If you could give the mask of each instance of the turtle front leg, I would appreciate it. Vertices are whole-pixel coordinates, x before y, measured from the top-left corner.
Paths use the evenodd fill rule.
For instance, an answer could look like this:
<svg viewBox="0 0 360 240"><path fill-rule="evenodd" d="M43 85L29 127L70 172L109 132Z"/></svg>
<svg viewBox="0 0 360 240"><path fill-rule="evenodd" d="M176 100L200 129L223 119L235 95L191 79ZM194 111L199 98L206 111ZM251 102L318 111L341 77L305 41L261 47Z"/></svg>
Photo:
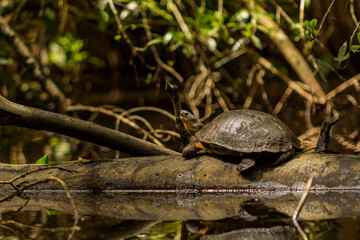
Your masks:
<svg viewBox="0 0 360 240"><path fill-rule="evenodd" d="M237 169L240 173L241 172L245 171L249 169L255 165L255 160L250 158L243 158L241 162L238 164Z"/></svg>
<svg viewBox="0 0 360 240"><path fill-rule="evenodd" d="M194 143L189 143L191 144L186 145L183 150L183 157L186 158L190 158L196 155L197 153L197 151Z"/></svg>
<svg viewBox="0 0 360 240"><path fill-rule="evenodd" d="M199 141L194 141L184 147L183 152L183 157L186 158L190 158L194 157L197 153L199 151L205 149Z"/></svg>

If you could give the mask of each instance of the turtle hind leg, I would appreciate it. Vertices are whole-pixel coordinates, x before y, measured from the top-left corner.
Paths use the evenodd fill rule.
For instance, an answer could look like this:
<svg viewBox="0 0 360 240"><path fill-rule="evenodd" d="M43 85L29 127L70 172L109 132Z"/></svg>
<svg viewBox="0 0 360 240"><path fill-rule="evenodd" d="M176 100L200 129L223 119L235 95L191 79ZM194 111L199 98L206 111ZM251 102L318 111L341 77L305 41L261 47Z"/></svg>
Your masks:
<svg viewBox="0 0 360 240"><path fill-rule="evenodd" d="M243 158L241 162L238 164L237 169L240 172L246 171L251 168L255 165L255 160L250 158Z"/></svg>
<svg viewBox="0 0 360 240"><path fill-rule="evenodd" d="M272 165L273 167L276 166L277 166L289 160L293 157L295 153L295 149L294 148L290 150L281 154Z"/></svg>

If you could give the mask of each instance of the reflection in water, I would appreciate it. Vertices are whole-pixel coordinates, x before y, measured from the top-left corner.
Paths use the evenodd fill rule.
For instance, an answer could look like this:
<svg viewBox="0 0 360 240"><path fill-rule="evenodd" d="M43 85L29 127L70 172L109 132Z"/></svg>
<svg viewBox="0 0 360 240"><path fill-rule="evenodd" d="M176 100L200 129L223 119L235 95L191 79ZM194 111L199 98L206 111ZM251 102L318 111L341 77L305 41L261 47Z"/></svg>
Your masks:
<svg viewBox="0 0 360 240"><path fill-rule="evenodd" d="M292 209L296 207L299 198L291 194L277 198L253 198L249 196L207 195L200 196L166 195L140 195L124 194L110 195L78 194L72 193L79 215L81 216L74 239L219 239L248 239L297 239L297 234L292 226L291 217ZM72 229L73 219L71 207L68 200L64 194L56 194L28 193L29 201L17 197L9 201L0 203L2 213L0 232L1 236L16 236L16 239L67 239ZM312 239L344 239L338 236L345 236L345 229L349 230L349 225L356 226L360 225L358 220L352 218L350 222L345 220L347 216L358 216L357 207L353 204L359 193L329 193L320 195L310 194L300 215L300 224ZM346 232L348 239L356 239L360 231L353 227L351 231ZM335 220L321 220L320 215L322 219L335 218ZM345 200L354 205L349 205Z"/></svg>

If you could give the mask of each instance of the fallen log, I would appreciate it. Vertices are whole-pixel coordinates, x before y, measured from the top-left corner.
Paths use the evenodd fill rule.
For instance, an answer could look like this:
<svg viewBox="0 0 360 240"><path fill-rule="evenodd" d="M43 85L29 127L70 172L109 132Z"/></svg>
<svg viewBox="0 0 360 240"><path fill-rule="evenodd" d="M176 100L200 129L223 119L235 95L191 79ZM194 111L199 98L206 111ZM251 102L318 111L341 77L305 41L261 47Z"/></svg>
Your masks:
<svg viewBox="0 0 360 240"><path fill-rule="evenodd" d="M243 191L247 189L257 189L261 191L303 190L310 175L315 175L312 190L360 190L360 180L358 174L360 170L360 156L354 155L314 153L300 153L291 160L275 168L261 165L249 172L241 174L236 170L236 163L228 162L235 158L222 160L222 159L206 155L187 160L177 155L168 155L93 161L88 163L81 163L77 161L57 164L49 166L43 165L22 165L0 164L0 180L3 181L11 179L21 174L38 169L38 171L16 180L13 184L19 184L26 181L30 182L51 176L61 178L71 190L104 191L128 191L132 192L143 191L165 191L172 192L191 191L195 193ZM54 189L61 189L61 186L45 184L41 184L37 189L49 190ZM6 185L0 185L1 189L10 187ZM61 168L73 171L69 172L56 168Z"/></svg>

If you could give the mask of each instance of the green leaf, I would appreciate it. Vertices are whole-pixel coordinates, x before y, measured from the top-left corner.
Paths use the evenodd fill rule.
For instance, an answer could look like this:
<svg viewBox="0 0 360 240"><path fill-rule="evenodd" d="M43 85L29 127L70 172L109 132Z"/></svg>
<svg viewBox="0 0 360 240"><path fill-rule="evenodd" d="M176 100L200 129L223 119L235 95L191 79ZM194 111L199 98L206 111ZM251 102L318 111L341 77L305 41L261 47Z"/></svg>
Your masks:
<svg viewBox="0 0 360 240"><path fill-rule="evenodd" d="M50 216L59 215L64 213L54 210L46 210L47 215Z"/></svg>
<svg viewBox="0 0 360 240"><path fill-rule="evenodd" d="M263 48L261 41L257 36L253 35L252 35L250 39L251 39L252 42L256 48L261 49Z"/></svg>
<svg viewBox="0 0 360 240"><path fill-rule="evenodd" d="M104 10L107 6L108 4L108 0L98 0L98 2L97 6L100 10Z"/></svg>
<svg viewBox="0 0 360 240"><path fill-rule="evenodd" d="M318 20L314 18L314 20L313 18L310 22L310 26L312 29L316 29L315 28L317 24Z"/></svg>
<svg viewBox="0 0 360 240"><path fill-rule="evenodd" d="M342 61L342 60L344 57L346 53L347 49L347 42L345 41L340 48L338 52L338 67L339 69Z"/></svg>
<svg viewBox="0 0 360 240"><path fill-rule="evenodd" d="M360 45L352 45L351 47L350 45L350 50L355 53L356 52L358 52L356 51L360 49Z"/></svg>
<svg viewBox="0 0 360 240"><path fill-rule="evenodd" d="M158 1L154 1L150 0L151 1L141 1L142 6L144 10L146 9L150 10L151 13L156 16L159 16L169 21L172 21L173 19L173 18L172 14L171 14L166 11L162 9L157 5L159 5ZM170 2L171 5L171 1L166 1L168 3Z"/></svg>
<svg viewBox="0 0 360 240"><path fill-rule="evenodd" d="M12 65L13 63L13 59L11 58L6 58L8 59L4 58L0 58L0 65Z"/></svg>
<svg viewBox="0 0 360 240"><path fill-rule="evenodd" d="M358 32L357 35L358 43L360 43L360 32Z"/></svg>
<svg viewBox="0 0 360 240"><path fill-rule="evenodd" d="M98 16L98 24L101 30L105 30L106 29L109 22L110 17L109 13L108 13L104 10L100 10L100 14Z"/></svg>
<svg viewBox="0 0 360 240"><path fill-rule="evenodd" d="M122 37L119 33L118 35L116 35L112 38L116 41L119 41Z"/></svg>
<svg viewBox="0 0 360 240"><path fill-rule="evenodd" d="M237 22L243 22L248 20L250 16L250 14L246 9L242 9L235 14L235 18Z"/></svg>
<svg viewBox="0 0 360 240"><path fill-rule="evenodd" d="M62 46L59 44L55 42L51 42L49 45L49 61L54 64L61 68L65 67L66 61L66 54Z"/></svg>
<svg viewBox="0 0 360 240"><path fill-rule="evenodd" d="M56 18L56 14L54 10L48 7L46 7L44 13L45 16L50 20L55 20Z"/></svg>
<svg viewBox="0 0 360 240"><path fill-rule="evenodd" d="M166 32L168 33L164 34L163 38L163 42L164 44L168 44L173 37L173 33L171 32Z"/></svg>
<svg viewBox="0 0 360 240"><path fill-rule="evenodd" d="M148 85L152 82L153 75L150 73L149 74L148 72L147 77L145 80L145 84Z"/></svg>
<svg viewBox="0 0 360 240"><path fill-rule="evenodd" d="M206 43L208 48L211 52L215 52L215 51L217 47L217 43L215 39L211 37L207 39L207 43Z"/></svg>
<svg viewBox="0 0 360 240"><path fill-rule="evenodd" d="M45 155L36 161L35 164L49 164L48 158L48 154Z"/></svg>

